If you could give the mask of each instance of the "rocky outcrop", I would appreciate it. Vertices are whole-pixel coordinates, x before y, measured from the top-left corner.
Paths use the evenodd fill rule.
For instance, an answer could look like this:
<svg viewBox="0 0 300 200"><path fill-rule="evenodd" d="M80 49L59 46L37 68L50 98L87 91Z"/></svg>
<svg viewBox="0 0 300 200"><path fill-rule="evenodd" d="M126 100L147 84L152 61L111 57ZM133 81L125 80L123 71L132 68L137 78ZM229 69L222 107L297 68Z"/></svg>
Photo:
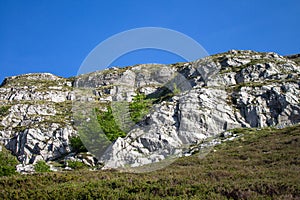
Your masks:
<svg viewBox="0 0 300 200"><path fill-rule="evenodd" d="M46 74L29 74L12 77L5 79L0 90L1 109L7 109L7 113L3 113L0 117L1 121L0 126L0 137L3 144L16 155L19 161L24 164L33 164L40 160L54 160L70 152L69 139L72 136L77 134L71 123L71 92L72 84L69 80L45 73Z"/></svg>
<svg viewBox="0 0 300 200"><path fill-rule="evenodd" d="M201 143L209 138L215 138L231 129L242 127L261 127L272 126L280 128L300 122L300 83L299 79L300 71L299 65L292 60L273 53L260 53L252 51L237 51L231 51L188 63L179 63L171 65L146 64L123 68L113 68L98 72L78 76L74 79L65 79L49 74L31 74L9 78L5 80L0 89L0 97L2 109L1 113L0 136L2 143L16 155L20 161L26 164L34 163L41 159L49 161L64 157L68 154L67 159L78 159L75 154L70 155L71 149L68 139L78 134L89 140L87 147L104 165L104 169L111 168L136 167L164 160L171 161L175 157L186 155L198 148ZM97 121L94 107L106 112L107 106L111 107L116 124L128 134L125 138L120 137L112 143L102 143L93 137L89 138L88 134L93 132L98 134L97 130L81 131L91 122ZM151 102L151 109L137 122L132 119L131 106L135 97L142 94L146 97L145 101ZM105 153L97 151L88 145L95 146L108 145ZM77 109L82 110L80 118L76 118ZM96 165L94 160L91 166ZM71 113L72 107L75 115ZM74 87L72 92L72 82Z"/></svg>
<svg viewBox="0 0 300 200"><path fill-rule="evenodd" d="M181 156L186 148L208 137L213 137L230 129L242 127L262 127L271 126L282 127L300 122L299 108L299 75L300 69L297 64L274 53L258 53L250 51L230 51L230 52L213 56L210 60L205 62L201 60L181 66L178 72L183 75L192 87L184 92L166 101L154 106L152 112L147 115L147 123L142 123L128 133L127 137L118 139L115 143L111 145L102 160L105 164L104 168L112 168L129 166L133 167L151 163L177 156ZM207 77L207 73L201 73L208 66L218 71Z"/></svg>

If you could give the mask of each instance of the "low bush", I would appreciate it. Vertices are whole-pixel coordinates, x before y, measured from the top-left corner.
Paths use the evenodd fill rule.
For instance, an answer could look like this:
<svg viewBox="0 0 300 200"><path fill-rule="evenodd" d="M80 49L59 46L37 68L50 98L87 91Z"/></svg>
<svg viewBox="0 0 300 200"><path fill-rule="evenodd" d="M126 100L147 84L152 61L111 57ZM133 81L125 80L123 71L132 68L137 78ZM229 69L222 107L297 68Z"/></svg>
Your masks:
<svg viewBox="0 0 300 200"><path fill-rule="evenodd" d="M50 166L47 165L45 161L38 161L34 166L34 170L37 172L50 172L51 170L50 171Z"/></svg>
<svg viewBox="0 0 300 200"><path fill-rule="evenodd" d="M73 136L75 137L71 137L70 140L70 145L72 149L72 151L74 151L78 153L81 152L87 152L87 150L79 136Z"/></svg>
<svg viewBox="0 0 300 200"><path fill-rule="evenodd" d="M68 165L68 167L72 168L73 169L81 169L89 167L85 164L79 161L67 161Z"/></svg>
<svg viewBox="0 0 300 200"><path fill-rule="evenodd" d="M206 156L200 159L198 154L180 158L166 168L148 173L122 173L115 170L77 170L61 173L56 172L39 174L13 176L13 177L0 177L0 199L33 199L57 199L300 199L300 194L300 125L283 129L268 128L260 130L254 129L236 129L231 131L239 135L237 139L225 142L217 146ZM70 163L70 167L80 165L79 163Z"/></svg>
<svg viewBox="0 0 300 200"><path fill-rule="evenodd" d="M8 114L9 112L9 110L11 106L1 106L0 109L0 116L4 116Z"/></svg>
<svg viewBox="0 0 300 200"><path fill-rule="evenodd" d="M0 154L0 177L3 176L8 176L16 174L16 166L18 163L17 159L6 149L4 147L0 146L1 149Z"/></svg>

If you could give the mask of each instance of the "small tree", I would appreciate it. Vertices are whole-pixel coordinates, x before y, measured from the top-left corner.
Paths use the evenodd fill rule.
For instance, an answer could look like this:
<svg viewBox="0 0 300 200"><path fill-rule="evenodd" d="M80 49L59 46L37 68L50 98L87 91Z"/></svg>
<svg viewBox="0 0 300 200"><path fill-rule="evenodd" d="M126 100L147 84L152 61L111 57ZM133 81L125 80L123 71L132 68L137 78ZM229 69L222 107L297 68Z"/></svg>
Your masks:
<svg viewBox="0 0 300 200"><path fill-rule="evenodd" d="M144 116L148 114L149 112L149 110L152 104L152 100L151 99L147 99L145 94L142 94L138 93L133 99L133 100L130 104L129 109L130 107L130 114L132 121L134 121L136 123L142 120Z"/></svg>
<svg viewBox="0 0 300 200"><path fill-rule="evenodd" d="M95 110L97 115L97 119L102 130L108 139L108 140L113 141L117 139L119 137L125 137L126 135L127 134L123 131L121 129L118 125L114 118L112 111L112 109L109 105L106 112L100 111L100 110L96 108Z"/></svg>

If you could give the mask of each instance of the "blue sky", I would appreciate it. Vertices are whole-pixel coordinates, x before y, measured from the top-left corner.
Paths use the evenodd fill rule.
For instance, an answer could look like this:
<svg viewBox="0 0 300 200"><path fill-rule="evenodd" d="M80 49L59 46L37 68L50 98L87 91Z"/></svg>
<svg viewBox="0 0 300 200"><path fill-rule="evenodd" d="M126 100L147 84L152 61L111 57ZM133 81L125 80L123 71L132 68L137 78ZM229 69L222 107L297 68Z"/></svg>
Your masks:
<svg viewBox="0 0 300 200"><path fill-rule="evenodd" d="M203 1L199 0L114 0L107 1L101 0L33 0L29 1L5 0L0 0L0 82L7 76L33 72L48 72L67 77L76 75L81 64L90 51L98 44L114 34L130 29L142 27L162 27L172 29L184 33L197 41L211 54L227 51L231 49L247 49L259 51L270 51L285 55L289 54L300 53L300 1L296 0L270 0L207 0ZM124 66L142 63L171 63L183 61L183 59L171 53L149 49L130 53L121 57L115 61L112 65Z"/></svg>

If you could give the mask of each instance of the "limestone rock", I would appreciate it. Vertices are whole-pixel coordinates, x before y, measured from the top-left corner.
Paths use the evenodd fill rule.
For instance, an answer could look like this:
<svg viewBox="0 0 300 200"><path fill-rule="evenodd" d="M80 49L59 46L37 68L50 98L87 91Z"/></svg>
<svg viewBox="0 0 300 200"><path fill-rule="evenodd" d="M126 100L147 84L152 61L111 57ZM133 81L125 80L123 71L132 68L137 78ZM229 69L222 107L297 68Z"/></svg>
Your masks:
<svg viewBox="0 0 300 200"><path fill-rule="evenodd" d="M136 167L168 159L179 156L188 155L220 142L219 136L229 134L231 129L241 127L259 127L274 126L279 128L300 122L300 66L288 57L284 57L274 53L262 53L251 51L242 51L232 50L228 52L215 55L188 63L179 63L170 65L150 64L137 65L124 68L114 68L82 75L68 79L46 73L28 74L6 78L0 88L0 142L15 154L22 165L18 166L18 171L31 171L30 166L40 160L53 161L60 159L76 160L93 167L98 163L97 158L103 163L105 169L129 166ZM114 108L112 112L120 112L128 125L119 127L129 130L126 137L118 139L110 145L103 156L95 158L92 154L80 154L73 153L70 145L70 138L78 134L78 126L72 112L82 108L87 113L95 108L84 109L91 105L103 110L107 109L98 105L112 105L116 102L121 102L128 106L137 94L144 94L149 98L155 99L149 113L137 124L133 123L130 117L128 107L124 109ZM202 143L210 138L214 138L209 143ZM91 120L87 114L86 120Z"/></svg>

